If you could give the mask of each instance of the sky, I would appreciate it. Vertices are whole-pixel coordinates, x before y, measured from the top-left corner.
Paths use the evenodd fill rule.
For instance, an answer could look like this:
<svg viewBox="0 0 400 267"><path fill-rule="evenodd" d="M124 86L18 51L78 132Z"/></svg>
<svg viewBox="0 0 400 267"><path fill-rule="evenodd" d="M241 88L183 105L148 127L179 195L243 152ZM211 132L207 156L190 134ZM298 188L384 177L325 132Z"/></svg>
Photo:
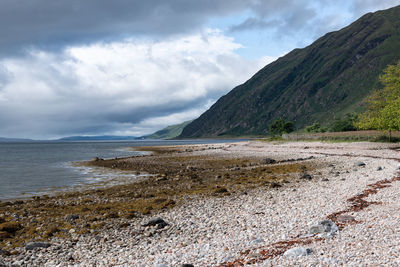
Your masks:
<svg viewBox="0 0 400 267"><path fill-rule="evenodd" d="M0 136L41 139L51 139L74 135L121 135L140 136L148 134L167 126L196 118L209 108L220 97L247 80L264 66L294 49L305 47L326 33L341 29L368 12L389 8L400 4L400 0L159 0L135 0L0 0Z"/></svg>

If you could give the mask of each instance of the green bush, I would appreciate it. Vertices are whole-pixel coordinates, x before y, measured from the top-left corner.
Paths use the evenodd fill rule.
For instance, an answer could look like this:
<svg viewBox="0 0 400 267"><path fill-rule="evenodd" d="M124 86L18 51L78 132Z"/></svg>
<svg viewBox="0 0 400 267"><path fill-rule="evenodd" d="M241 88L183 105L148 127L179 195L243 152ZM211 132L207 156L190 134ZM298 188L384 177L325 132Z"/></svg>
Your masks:
<svg viewBox="0 0 400 267"><path fill-rule="evenodd" d="M330 127L330 131L333 132L356 131L357 129L355 125L355 124L358 118L357 114L355 114L347 113L344 118L335 118Z"/></svg>
<svg viewBox="0 0 400 267"><path fill-rule="evenodd" d="M293 122L287 121L283 119L277 119L279 120L275 120L270 126L270 133L273 135L281 135L285 133L288 133L293 132L294 128L294 126Z"/></svg>
<svg viewBox="0 0 400 267"><path fill-rule="evenodd" d="M315 123L311 125L305 127L305 131L308 133L322 133L327 131L327 128L322 126L319 123Z"/></svg>

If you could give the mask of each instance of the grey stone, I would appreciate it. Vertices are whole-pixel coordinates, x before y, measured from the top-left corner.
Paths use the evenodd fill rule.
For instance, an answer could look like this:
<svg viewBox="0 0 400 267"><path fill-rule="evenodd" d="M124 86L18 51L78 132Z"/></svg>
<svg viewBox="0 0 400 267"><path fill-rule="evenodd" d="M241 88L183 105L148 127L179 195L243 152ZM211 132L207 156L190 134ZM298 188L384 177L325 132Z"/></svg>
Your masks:
<svg viewBox="0 0 400 267"><path fill-rule="evenodd" d="M357 163L356 161L354 165L360 167L367 165L365 163L361 161L357 161Z"/></svg>
<svg viewBox="0 0 400 267"><path fill-rule="evenodd" d="M267 158L263 159L262 163L265 164L272 164L276 163L276 160L270 158Z"/></svg>
<svg viewBox="0 0 400 267"><path fill-rule="evenodd" d="M31 242L29 243L25 246L26 250L31 250L35 248L47 248L51 246L51 244L47 242Z"/></svg>
<svg viewBox="0 0 400 267"><path fill-rule="evenodd" d="M67 215L65 218L66 221L73 221L79 219L79 215L75 214L69 214L71 215Z"/></svg>
<svg viewBox="0 0 400 267"><path fill-rule="evenodd" d="M380 165L379 168L378 166L376 170L379 171L383 170L383 169Z"/></svg>
<svg viewBox="0 0 400 267"><path fill-rule="evenodd" d="M299 247L295 247L286 251L283 255L286 257L291 257L306 256L311 255L313 252L313 250L309 248Z"/></svg>
<svg viewBox="0 0 400 267"><path fill-rule="evenodd" d="M312 179L311 175L310 175L306 173L304 174L299 178L302 179L311 180Z"/></svg>
<svg viewBox="0 0 400 267"><path fill-rule="evenodd" d="M6 265L5 264L1 259L0 261L0 267L5 267Z"/></svg>
<svg viewBox="0 0 400 267"><path fill-rule="evenodd" d="M157 226L158 229L161 229L167 226L169 224L166 222L161 218L155 218L150 220L146 223L141 225L144 227L151 226Z"/></svg>
<svg viewBox="0 0 400 267"><path fill-rule="evenodd" d="M329 220L324 220L315 224L310 227L309 232L311 234L317 234L320 236L326 237L330 237L336 234L339 230L337 226L333 221Z"/></svg>

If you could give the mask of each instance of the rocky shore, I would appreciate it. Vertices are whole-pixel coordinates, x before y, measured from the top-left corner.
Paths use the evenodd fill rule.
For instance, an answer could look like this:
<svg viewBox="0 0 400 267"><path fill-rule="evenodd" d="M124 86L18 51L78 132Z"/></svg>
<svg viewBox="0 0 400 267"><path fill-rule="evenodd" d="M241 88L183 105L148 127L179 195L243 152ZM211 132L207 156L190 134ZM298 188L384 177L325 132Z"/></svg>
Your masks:
<svg viewBox="0 0 400 267"><path fill-rule="evenodd" d="M372 143L330 143L306 142L270 143L253 141L230 144L183 146L150 148L155 153L146 156L109 160L96 159L85 164L102 168L152 174L134 183L28 200L0 203L0 266L196 266L240 266L244 265L265 266L389 265L400 265L400 212L399 153L395 145Z"/></svg>

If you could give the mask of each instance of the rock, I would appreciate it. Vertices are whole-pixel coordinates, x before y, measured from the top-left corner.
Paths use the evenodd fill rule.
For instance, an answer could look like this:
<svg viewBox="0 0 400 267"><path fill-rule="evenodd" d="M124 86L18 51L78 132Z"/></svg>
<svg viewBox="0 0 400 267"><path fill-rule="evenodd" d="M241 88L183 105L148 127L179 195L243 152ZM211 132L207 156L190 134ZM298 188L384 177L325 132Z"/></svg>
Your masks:
<svg viewBox="0 0 400 267"><path fill-rule="evenodd" d="M166 181L167 179L167 177L166 176L162 176L157 178L156 179L157 182L163 181Z"/></svg>
<svg viewBox="0 0 400 267"><path fill-rule="evenodd" d="M181 267L194 267L194 265L192 264L182 264Z"/></svg>
<svg viewBox="0 0 400 267"><path fill-rule="evenodd" d="M337 226L333 221L329 220L324 220L315 224L310 227L309 232L311 234L318 234L318 236L329 237L330 237L336 234L338 231L339 230Z"/></svg>
<svg viewBox="0 0 400 267"><path fill-rule="evenodd" d="M276 163L276 160L270 158L266 158L262 160L262 164L272 164Z"/></svg>
<svg viewBox="0 0 400 267"><path fill-rule="evenodd" d="M380 166L378 167L377 167L376 171L380 171L384 169Z"/></svg>
<svg viewBox="0 0 400 267"><path fill-rule="evenodd" d="M6 266L4 262L5 261L0 260L0 267L5 267Z"/></svg>
<svg viewBox="0 0 400 267"><path fill-rule="evenodd" d="M215 189L214 192L215 193L219 194L222 193L228 193L228 190L226 188L222 187L219 187Z"/></svg>
<svg viewBox="0 0 400 267"><path fill-rule="evenodd" d="M7 222L0 224L0 230L1 232L14 233L22 228L21 224L17 222Z"/></svg>
<svg viewBox="0 0 400 267"><path fill-rule="evenodd" d="M323 178L322 181L329 181L329 179L327 178Z"/></svg>
<svg viewBox="0 0 400 267"><path fill-rule="evenodd" d="M9 256L10 254L10 252L2 249L0 249L0 256ZM1 263L0 265L1 267Z"/></svg>
<svg viewBox="0 0 400 267"><path fill-rule="evenodd" d="M10 237L12 235L8 232L4 231L0 231L0 240L2 240Z"/></svg>
<svg viewBox="0 0 400 267"><path fill-rule="evenodd" d="M361 161L357 161L357 163L356 161L354 165L360 167L367 165L365 163Z"/></svg>
<svg viewBox="0 0 400 267"><path fill-rule="evenodd" d="M51 244L47 242L29 242L25 247L26 250L31 250L35 248L47 248L51 246Z"/></svg>
<svg viewBox="0 0 400 267"><path fill-rule="evenodd" d="M167 226L169 224L166 222L161 218L155 218L153 219L152 219L146 223L141 225L144 227L153 226L157 226L158 229L161 229Z"/></svg>
<svg viewBox="0 0 400 267"><path fill-rule="evenodd" d="M306 256L311 255L313 252L313 250L309 248L299 247L295 247L286 251L283 255L286 257L291 257Z"/></svg>
<svg viewBox="0 0 400 267"><path fill-rule="evenodd" d="M269 183L268 187L271 188L277 188L282 187L282 185L278 183L272 182L270 183Z"/></svg>
<svg viewBox="0 0 400 267"><path fill-rule="evenodd" d="M356 219L352 216L348 215L340 215L337 217L337 221L343 223L354 222L355 220Z"/></svg>
<svg viewBox="0 0 400 267"><path fill-rule="evenodd" d="M305 173L299 178L302 179L311 180L312 179L311 175L310 175L306 173Z"/></svg>
<svg viewBox="0 0 400 267"><path fill-rule="evenodd" d="M101 161L104 159L97 157L95 157L91 160L97 162L97 161Z"/></svg>
<svg viewBox="0 0 400 267"><path fill-rule="evenodd" d="M79 219L79 215L75 214L69 214L71 215L67 215L65 218L66 221L73 221Z"/></svg>

